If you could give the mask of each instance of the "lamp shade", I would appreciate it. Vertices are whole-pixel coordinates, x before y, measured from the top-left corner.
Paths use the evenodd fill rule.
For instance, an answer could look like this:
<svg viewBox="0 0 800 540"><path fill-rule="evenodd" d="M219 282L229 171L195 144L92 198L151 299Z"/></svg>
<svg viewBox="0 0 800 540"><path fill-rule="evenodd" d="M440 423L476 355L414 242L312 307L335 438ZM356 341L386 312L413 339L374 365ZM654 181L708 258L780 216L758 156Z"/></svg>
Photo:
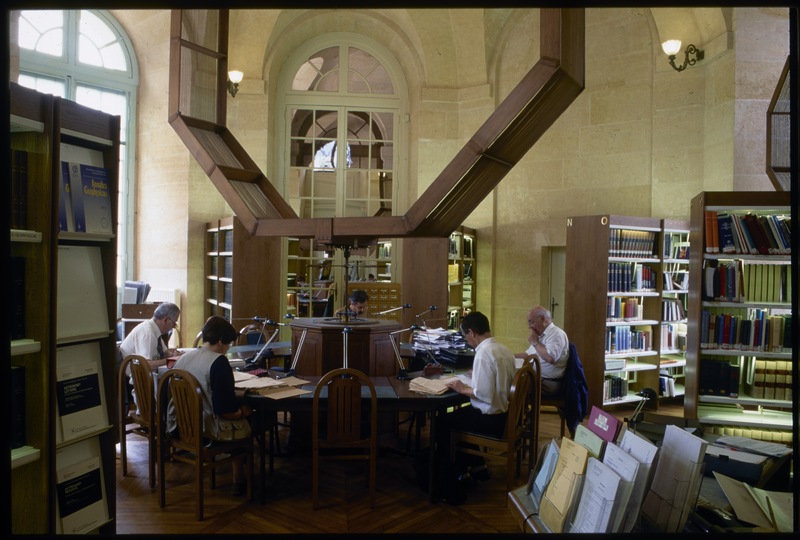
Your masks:
<svg viewBox="0 0 800 540"><path fill-rule="evenodd" d="M668 40L662 43L662 48L665 54L669 56L673 56L677 54L680 50L681 46L681 40Z"/></svg>
<svg viewBox="0 0 800 540"><path fill-rule="evenodd" d="M231 82L235 84L239 84L243 79L243 71L233 70L228 72L228 76Z"/></svg>

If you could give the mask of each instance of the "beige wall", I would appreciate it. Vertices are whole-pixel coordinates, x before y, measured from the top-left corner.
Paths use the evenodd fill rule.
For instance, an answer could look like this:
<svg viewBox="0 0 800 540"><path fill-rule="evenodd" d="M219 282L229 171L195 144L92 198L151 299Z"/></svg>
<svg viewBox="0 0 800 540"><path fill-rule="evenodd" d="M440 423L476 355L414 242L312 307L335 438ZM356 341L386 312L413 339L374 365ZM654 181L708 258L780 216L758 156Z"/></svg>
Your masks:
<svg viewBox="0 0 800 540"><path fill-rule="evenodd" d="M779 9L696 10L697 46L708 48L704 61L680 74L671 69L659 46L671 14L631 8L586 10L586 87L582 94L465 223L478 229L478 308L490 316L496 336L515 350L525 347L525 314L530 306L546 299L540 285L544 249L565 244L567 216L608 213L688 219L690 199L700 190L773 189L763 170L764 113L788 51L788 10ZM410 108L409 198L423 191L538 58L538 10L447 10L318 11L232 11L231 65L246 72L238 97L229 101L229 127L269 178L274 172L275 158L270 155L274 121L269 115L275 82L283 61L297 44L326 31L358 31L377 40L395 53L409 82ZM230 211L166 122L169 16L168 10L112 11L131 36L138 58L142 81L138 105L137 212L136 279L144 279L156 287L175 287L186 291L182 324L185 336L191 338L202 323L203 270L203 223Z"/></svg>

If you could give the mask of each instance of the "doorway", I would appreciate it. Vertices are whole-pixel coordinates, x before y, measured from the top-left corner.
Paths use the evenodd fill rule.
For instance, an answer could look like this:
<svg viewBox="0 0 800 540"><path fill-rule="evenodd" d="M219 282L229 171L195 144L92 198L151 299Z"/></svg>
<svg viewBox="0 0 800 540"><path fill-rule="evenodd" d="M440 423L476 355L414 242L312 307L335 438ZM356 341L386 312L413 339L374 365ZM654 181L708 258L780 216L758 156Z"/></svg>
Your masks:
<svg viewBox="0 0 800 540"><path fill-rule="evenodd" d="M544 289L543 304L551 311L553 323L560 328L564 329L565 283L566 251L565 246L546 247L548 252L549 268L547 273L549 286Z"/></svg>

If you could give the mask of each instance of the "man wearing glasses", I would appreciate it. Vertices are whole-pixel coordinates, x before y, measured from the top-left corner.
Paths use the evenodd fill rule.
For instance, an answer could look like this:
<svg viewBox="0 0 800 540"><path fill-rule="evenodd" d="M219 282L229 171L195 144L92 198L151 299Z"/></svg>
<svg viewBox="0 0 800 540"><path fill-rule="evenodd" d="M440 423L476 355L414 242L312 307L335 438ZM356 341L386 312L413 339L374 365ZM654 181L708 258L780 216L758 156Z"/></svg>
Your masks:
<svg viewBox="0 0 800 540"><path fill-rule="evenodd" d="M166 364L167 358L180 354L176 349L169 349L162 336L169 334L176 326L176 322L180 315L180 308L174 303L165 302L158 305L151 319L138 324L125 338L120 345L118 362L132 354L138 355L147 359L154 370L161 366Z"/></svg>

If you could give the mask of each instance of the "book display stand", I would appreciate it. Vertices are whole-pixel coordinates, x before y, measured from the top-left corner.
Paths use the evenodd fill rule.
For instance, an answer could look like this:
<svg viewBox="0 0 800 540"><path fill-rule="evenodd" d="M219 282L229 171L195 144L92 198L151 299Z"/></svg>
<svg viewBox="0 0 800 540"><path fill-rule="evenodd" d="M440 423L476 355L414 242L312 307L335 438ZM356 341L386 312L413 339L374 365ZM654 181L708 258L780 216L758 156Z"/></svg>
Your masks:
<svg viewBox="0 0 800 540"><path fill-rule="evenodd" d="M27 153L27 190L17 189L18 197L24 192L24 202L17 201L18 212L24 208L25 220L16 219L24 228L12 233L12 256L25 259L20 310L16 315L25 322L20 339L12 340L12 365L25 368L25 393L20 402L24 408L25 444L12 453L11 496L12 534L89 533L114 534L116 431L110 419L115 418L114 401L106 398L115 394L116 352L115 334L110 322L116 320L116 240L120 118L10 83L11 149ZM83 188L66 192L62 162L74 164L79 174L84 164L92 167L93 181L76 180ZM97 224L90 232L75 223ZM73 211L70 220L60 209ZM82 207L82 216L75 215L76 206ZM81 198L82 205L69 204Z"/></svg>

